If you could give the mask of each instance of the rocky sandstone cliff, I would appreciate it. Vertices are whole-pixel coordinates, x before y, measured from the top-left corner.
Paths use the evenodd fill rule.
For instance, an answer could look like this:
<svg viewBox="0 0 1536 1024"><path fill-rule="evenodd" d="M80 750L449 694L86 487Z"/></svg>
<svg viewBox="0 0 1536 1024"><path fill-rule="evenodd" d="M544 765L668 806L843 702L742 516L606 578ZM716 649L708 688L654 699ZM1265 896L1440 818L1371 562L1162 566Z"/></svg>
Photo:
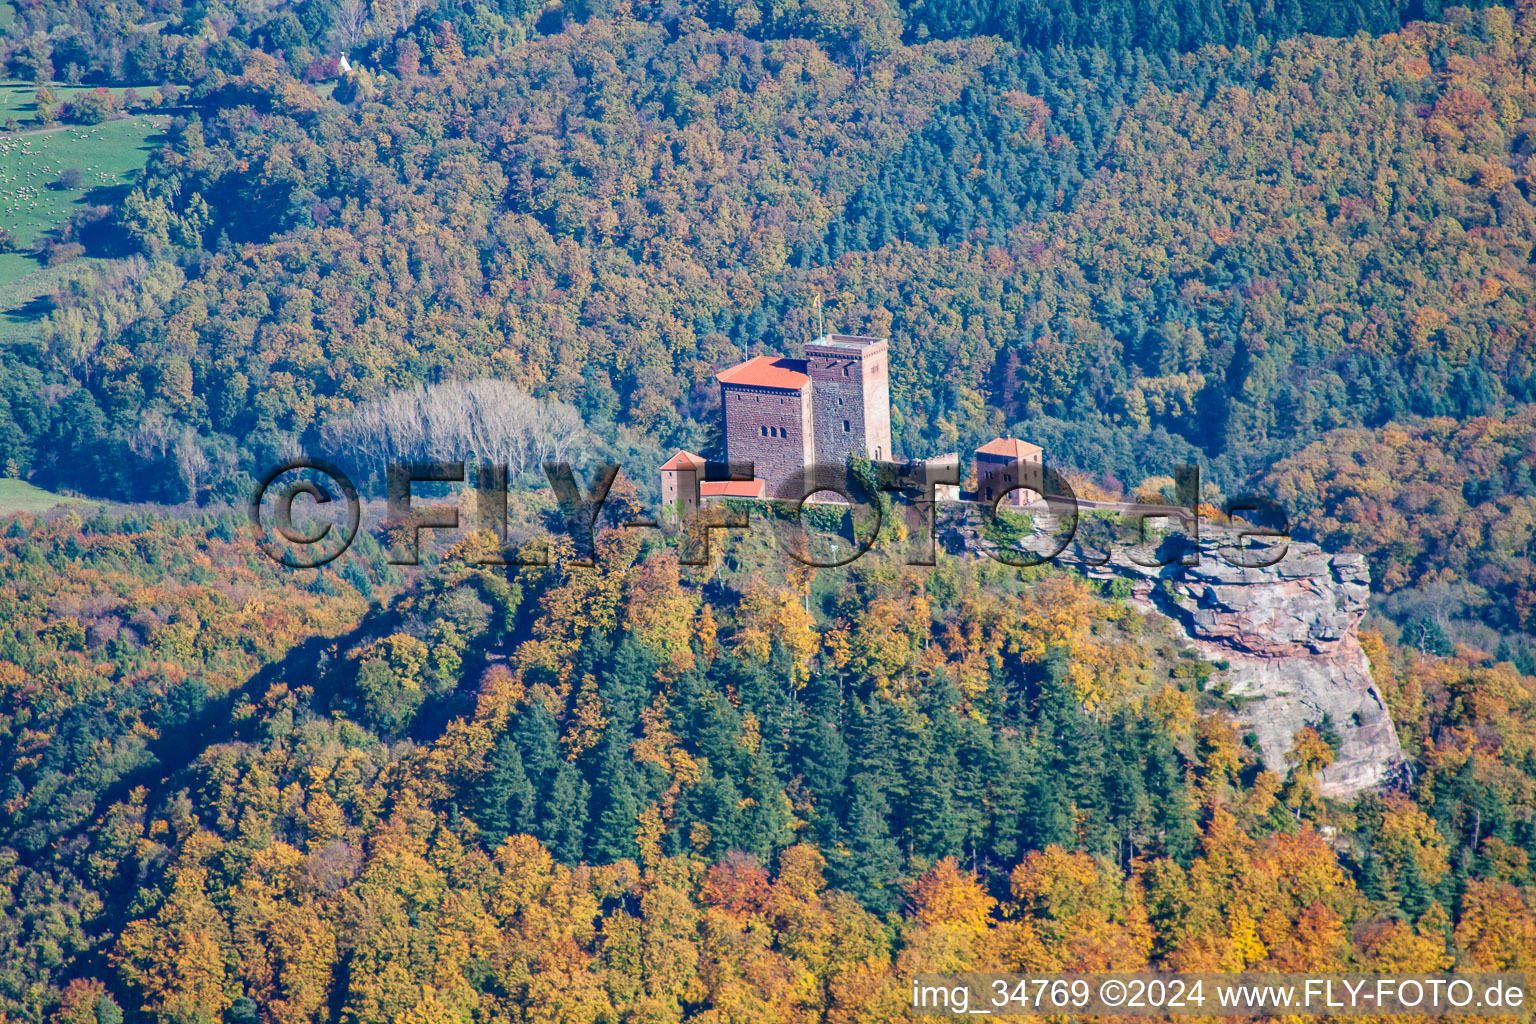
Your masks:
<svg viewBox="0 0 1536 1024"><path fill-rule="evenodd" d="M1098 579L1124 578L1131 582L1131 598L1141 609L1166 614L1181 626L1190 643L1207 661L1227 663L1221 676L1241 727L1255 734L1266 766L1282 775L1289 769L1284 757L1297 730L1330 718L1343 741L1334 763L1319 778L1323 796L1346 797L1392 780L1404 760L1387 707L1375 686L1357 634L1369 597L1369 569L1359 554L1326 554L1317 545L1292 539L1273 548L1201 520L1198 564L1139 565L1184 551L1183 561L1191 561L1192 545L1182 533L1168 537L1158 551L1102 542L1101 531L1083 527L1056 561ZM1043 541L1058 525L1050 515L1036 515L1036 538ZM962 546L974 550L978 539L974 527L963 530Z"/></svg>
<svg viewBox="0 0 1536 1024"><path fill-rule="evenodd" d="M1257 736L1266 767L1282 774L1287 770L1284 756L1296 731L1329 716L1344 741L1333 764L1319 778L1324 796L1345 797L1388 781L1404 761L1391 718L1375 685L1356 632L1369 597L1369 570L1361 554L1329 555L1313 544L1292 540L1275 548L1254 547L1239 552L1237 532L1201 522L1198 565L1142 566L1132 559L1151 560L1151 551L1120 547L1110 550L1107 564L1091 566L1104 555L1076 541L1062 559L1079 563L1090 576L1129 578L1135 600L1171 616L1182 626L1192 644L1207 660L1227 662L1227 694L1240 699L1237 719ZM1235 564L1267 561L1284 552L1274 565L1252 567ZM1188 544L1181 535L1165 547Z"/></svg>
<svg viewBox="0 0 1536 1024"><path fill-rule="evenodd" d="M1370 571L1360 554L1327 554L1314 544L1290 540L1280 560L1270 567L1245 568L1231 563L1246 560L1236 549L1236 533L1202 524L1199 564L1146 568L1131 561L1129 548L1112 551L1109 563L1090 573L1130 577L1133 595L1175 618L1205 659L1227 661L1227 691L1242 703L1238 717L1258 738L1266 766L1277 772L1287 771L1285 756L1295 731L1329 716L1344 741L1335 760L1318 779L1325 797L1346 797L1390 780L1402 764L1402 750L1389 713L1370 675L1370 666L1356 632L1370 596Z"/></svg>

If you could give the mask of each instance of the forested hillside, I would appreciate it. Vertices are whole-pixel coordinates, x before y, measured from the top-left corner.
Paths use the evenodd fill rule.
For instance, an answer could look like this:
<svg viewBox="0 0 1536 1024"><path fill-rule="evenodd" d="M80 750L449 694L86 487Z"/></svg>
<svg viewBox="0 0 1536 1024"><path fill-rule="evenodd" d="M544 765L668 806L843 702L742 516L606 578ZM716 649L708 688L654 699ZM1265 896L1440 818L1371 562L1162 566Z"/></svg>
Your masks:
<svg viewBox="0 0 1536 1024"><path fill-rule="evenodd" d="M1423 25L1382 40L1310 40L1198 57L1042 57L984 39L899 48L861 77L813 44L631 20L593 22L486 58L468 57L450 31L422 48L403 40L389 69L358 77L352 106L324 104L303 89L263 88L254 71L224 87L256 105L224 108L184 128L116 215L122 244L163 260L207 260L186 288L156 292L163 272L56 314L47 361L83 386L103 415L98 433L61 440L92 444L152 410L215 446L222 435L245 465L279 436L305 436L325 417L398 382L443 372L499 372L675 444L710 418L709 370L759 346L783 347L804 335L812 292L828 292L838 323L893 334L900 441L915 454L1043 416L1186 436L1234 476L1333 427L1415 414L1475 414L1530 397L1527 255L1532 211L1523 194L1528 29L1496 8L1459 28Z"/></svg>
<svg viewBox="0 0 1536 1024"><path fill-rule="evenodd" d="M840 328L891 334L897 445L909 456L954 449L1009 429L1043 441L1059 464L1131 483L1194 455L1220 490L1238 492L1268 466L1337 428L1378 429L1417 417L1504 417L1533 399L1528 159L1536 102L1528 82L1533 16L1496 6L1376 37L1257 39L1251 48L1038 50L979 35L918 43L909 23L857 57L805 21L792 34L667 11L580 20L553 34L472 36L453 20L390 36L374 24L367 60L325 99L277 58L252 49L230 71L207 71L193 93L202 98L134 190L86 233L108 252L137 253L144 262L59 298L38 344L7 361L3 423L18 468L49 484L164 500L239 500L257 468L367 400L420 381L494 374L577 406L599 437L623 424L654 448L708 447L717 406L711 373L754 350L792 350L807 333L816 293Z"/></svg>
<svg viewBox="0 0 1536 1024"><path fill-rule="evenodd" d="M1098 594L1069 572L954 561L927 572L871 557L851 573L766 572L741 550L710 571L680 568L670 547L618 530L603 534L599 569L493 570L471 564L488 538L471 536L403 586L370 537L340 572L278 577L240 541L234 519L165 522L100 516L13 521L3 538L0 739L10 775L0 841L5 901L0 1006L15 1019L184 1021L617 1020L905 1020L909 974L935 969L1434 970L1450 964L1528 970L1533 961L1532 679L1474 657L1431 658L1368 636L1375 671L1416 766L1412 786L1338 807L1317 798L1315 774L1333 758L1327 722L1301 731L1283 778L1225 720L1219 667L1188 656L1167 620Z"/></svg>
<svg viewBox="0 0 1536 1024"><path fill-rule="evenodd" d="M1410 610L1441 624L1469 610L1508 631L1530 630L1536 622L1536 582L1531 578L1536 497L1531 455L1536 429L1536 411L1528 408L1511 417L1479 417L1466 421L1438 417L1410 427L1390 427L1379 431L1339 430L1276 465L1264 480L1279 500L1302 516L1328 545L1367 553L1380 575L1379 586L1389 594L1417 586Z"/></svg>
<svg viewBox="0 0 1536 1024"><path fill-rule="evenodd" d="M90 195L49 238L71 269L0 320L0 475L125 504L0 519L0 1022L96 1023L905 1021L907 980L918 970L1536 970L1536 333L1536 5L1406 3L841 0L652 3L18 1L3 44L9 73L28 83L133 85L171 123L137 179ZM323 570L285 571L251 545L243 508L257 476L295 451L335 457L375 495L388 458L493 454L513 465L512 509L535 534L570 526L537 477L544 458L624 462L616 498L654 505L655 467L678 446L719 456L717 371L755 352L796 353L822 312L829 328L889 335L897 454L957 452L1007 431L1038 443L1086 492L1170 497L1175 464L1199 462L1208 505L1247 491L1273 496L1327 550L1365 553L1376 597L1363 643L1407 760L1389 786L1341 803L1318 794L1343 724L1319 715L1267 771L1224 672L1124 585L952 556L925 570L876 553L843 570L810 571L735 538L709 567L680 566L675 537L606 529L594 568L511 569L479 565L487 535L447 539L414 570L389 564L403 534L371 520L348 555Z"/></svg>

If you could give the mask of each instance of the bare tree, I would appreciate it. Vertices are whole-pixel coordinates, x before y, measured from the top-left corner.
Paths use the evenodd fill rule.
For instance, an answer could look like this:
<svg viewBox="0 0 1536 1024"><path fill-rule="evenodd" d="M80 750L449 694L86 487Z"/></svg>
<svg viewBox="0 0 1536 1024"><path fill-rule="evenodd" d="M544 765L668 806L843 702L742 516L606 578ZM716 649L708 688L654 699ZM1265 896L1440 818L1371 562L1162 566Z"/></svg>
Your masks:
<svg viewBox="0 0 1536 1024"><path fill-rule="evenodd" d="M421 387L393 393L359 406L349 418L326 425L323 436L328 451L349 453L362 461L368 474L382 480L390 463L420 459L454 461L471 457L507 466L513 479L547 461L568 459L588 434L576 408L556 400L539 400L509 382L486 379Z"/></svg>
<svg viewBox="0 0 1536 1024"><path fill-rule="evenodd" d="M369 6L367 0L343 0L336 14L335 27L335 38L347 49L357 48L367 37L369 24Z"/></svg>
<svg viewBox="0 0 1536 1024"><path fill-rule="evenodd" d="M848 46L848 52L855 65L855 78L863 79L865 63L868 56L868 47L862 37L855 37Z"/></svg>
<svg viewBox="0 0 1536 1024"><path fill-rule="evenodd" d="M413 24L422 9L423 4L422 0L394 0L394 10L398 23L396 27L400 29L409 29Z"/></svg>
<svg viewBox="0 0 1536 1024"><path fill-rule="evenodd" d="M174 453L179 474L187 491L189 501L196 505L201 481L205 478L210 466L209 459L203 449L197 442L196 436L191 429L185 429L175 444Z"/></svg>
<svg viewBox="0 0 1536 1024"><path fill-rule="evenodd" d="M128 435L129 449L144 459L163 459L170 452L178 437L178 433L172 421L160 409L152 408L143 414L139 423Z"/></svg>

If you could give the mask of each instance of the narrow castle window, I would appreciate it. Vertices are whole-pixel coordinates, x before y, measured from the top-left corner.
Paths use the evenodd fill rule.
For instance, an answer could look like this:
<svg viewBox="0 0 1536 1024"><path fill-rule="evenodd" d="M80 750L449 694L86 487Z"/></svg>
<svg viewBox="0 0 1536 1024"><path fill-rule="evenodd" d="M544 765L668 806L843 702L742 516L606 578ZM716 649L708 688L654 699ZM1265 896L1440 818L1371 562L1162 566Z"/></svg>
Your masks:
<svg viewBox="0 0 1536 1024"><path fill-rule="evenodd" d="M848 365L844 365L843 370L843 376L848 377L850 376L850 369Z"/></svg>
<svg viewBox="0 0 1536 1024"><path fill-rule="evenodd" d="M768 436L768 427L761 427L761 436Z"/></svg>
<svg viewBox="0 0 1536 1024"><path fill-rule="evenodd" d="M843 419L843 428L845 432L851 432L851 422L847 419Z"/></svg>

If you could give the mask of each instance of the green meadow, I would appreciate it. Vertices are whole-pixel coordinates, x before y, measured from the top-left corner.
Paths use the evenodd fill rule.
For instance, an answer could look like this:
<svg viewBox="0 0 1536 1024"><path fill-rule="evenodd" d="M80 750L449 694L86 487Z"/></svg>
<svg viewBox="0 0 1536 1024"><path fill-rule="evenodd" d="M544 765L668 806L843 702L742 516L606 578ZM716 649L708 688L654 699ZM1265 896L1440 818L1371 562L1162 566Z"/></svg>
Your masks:
<svg viewBox="0 0 1536 1024"><path fill-rule="evenodd" d="M0 516L20 512L36 515L60 505L89 503L81 499L58 495L21 480L12 478L0 478Z"/></svg>
<svg viewBox="0 0 1536 1024"><path fill-rule="evenodd" d="M67 288L76 279L89 277L112 262L109 258L81 257L53 267L40 266L27 257L17 257L25 276L0 278L0 346L10 343L39 340L41 319L51 307L51 296ZM0 255L0 270L6 269L13 254ZM27 267L33 268L29 274L24 271Z"/></svg>
<svg viewBox="0 0 1536 1024"><path fill-rule="evenodd" d="M0 254L0 287L12 284L40 269L38 262L27 253L39 235L59 224L85 205L109 202L138 175L169 121L170 115L141 115L92 126L63 125L47 129L0 134L0 226L9 231L21 252ZM0 117L16 116L5 111L15 110L16 88L0 86ZM72 168L80 172L79 184L68 189L57 186L62 173ZM25 105L31 106L30 90Z"/></svg>

